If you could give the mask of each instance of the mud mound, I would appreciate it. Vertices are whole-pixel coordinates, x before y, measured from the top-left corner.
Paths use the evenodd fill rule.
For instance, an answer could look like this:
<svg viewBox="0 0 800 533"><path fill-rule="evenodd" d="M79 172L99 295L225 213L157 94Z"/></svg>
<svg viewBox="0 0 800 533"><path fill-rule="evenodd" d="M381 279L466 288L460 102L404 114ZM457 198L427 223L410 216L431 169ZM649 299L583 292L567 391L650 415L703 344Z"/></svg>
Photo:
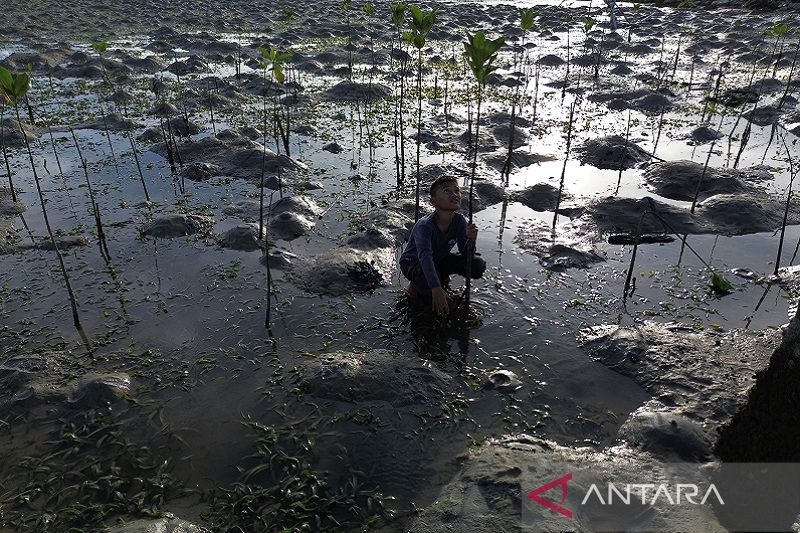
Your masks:
<svg viewBox="0 0 800 533"><path fill-rule="evenodd" d="M553 156L549 155L514 151L511 158L511 168L512 170L529 166L533 164L556 160ZM508 156L507 150L502 150L486 155L484 160L488 166L498 171L502 170L506 163Z"/></svg>
<svg viewBox="0 0 800 533"><path fill-rule="evenodd" d="M364 353L334 353L321 355L303 367L304 375L301 382L301 387L315 397L359 404L363 402L385 402L394 407L403 407L417 405L435 404L445 390L452 387L452 377L432 367L421 365L419 358L406 356L386 350L379 349Z"/></svg>
<svg viewBox="0 0 800 533"><path fill-rule="evenodd" d="M601 169L607 169L618 170L622 168L631 168L650 159L650 155L633 142L618 135L613 135L589 139L582 145L575 149L582 164L589 164Z"/></svg>
<svg viewBox="0 0 800 533"><path fill-rule="evenodd" d="M701 144L720 139L724 137L724 134L708 126L700 126L689 131L684 132L678 135L676 138L689 140L693 144Z"/></svg>
<svg viewBox="0 0 800 533"><path fill-rule="evenodd" d="M382 99L391 95L391 90L384 85L376 83L369 84L346 81L342 81L324 92L323 95L326 99L338 101L348 101L365 100Z"/></svg>
<svg viewBox="0 0 800 533"><path fill-rule="evenodd" d="M728 234L732 235L770 231L780 228L782 224L785 202L774 198L762 192L740 194L721 194L710 197L699 205L698 212L716 225L716 233ZM791 203L787 220L788 225L800 224L800 204Z"/></svg>
<svg viewBox="0 0 800 533"><path fill-rule="evenodd" d="M564 228L557 228L555 243L551 227L546 223L540 220L532 220L520 226L518 233L513 241L521 248L532 253L538 257L541 265L549 270L562 271L571 268L586 268L598 262L605 261L605 253L585 240L581 240L575 232L570 232Z"/></svg>
<svg viewBox="0 0 800 533"><path fill-rule="evenodd" d="M395 267L394 254L389 250L363 251L350 248L341 248L330 251L298 259L290 272L290 279L300 287L311 292L339 296L356 292L366 292L371 291L384 284L389 278Z"/></svg>
<svg viewBox="0 0 800 533"><path fill-rule="evenodd" d="M302 215L288 211L282 211L272 217L269 223L268 235L272 239L292 240L308 233L313 229L314 223Z"/></svg>
<svg viewBox="0 0 800 533"><path fill-rule="evenodd" d="M180 157L183 164L198 163L206 163L218 166L222 175L237 177L256 181L261 179L262 167L268 175L264 185L272 189L278 189L278 178L274 175L280 170L285 181L291 173L305 171L306 166L282 154L278 155L254 140L260 136L257 130L246 129L230 129L219 132L216 137L207 137L194 141L186 141L177 143L178 154L172 154L176 160ZM166 143L158 142L149 149L165 158L168 156Z"/></svg>
<svg viewBox="0 0 800 533"><path fill-rule="evenodd" d="M633 447L649 453L658 458L665 461L707 461L713 458L708 435L697 423L682 415L671 412L662 403L655 401L650 401L644 406L636 410L619 430L619 438L628 443Z"/></svg>
<svg viewBox="0 0 800 533"><path fill-rule="evenodd" d="M41 133L40 129L27 123L21 123L11 117L5 117L2 122L2 139L6 147L13 147L24 146L26 138L28 143L32 143L36 141Z"/></svg>
<svg viewBox="0 0 800 533"><path fill-rule="evenodd" d="M745 173L735 169L711 168L692 161L681 160L654 163L648 166L643 175L644 179L651 190L661 196L675 200L692 201L699 184L699 199L702 200L717 194L736 194L755 190L745 182Z"/></svg>
<svg viewBox="0 0 800 533"><path fill-rule="evenodd" d="M657 323L646 323L635 327L603 326L594 329L595 335L583 344L583 349L595 360L638 383L657 399L675 411L703 424L713 422L718 427L729 422L734 413L741 407L747 393L754 384L756 372L767 365L771 354L780 340L780 332L752 332L736 330L724 335L708 335L671 330Z"/></svg>
<svg viewBox="0 0 800 533"><path fill-rule="evenodd" d="M555 210L558 196L558 188L546 183L538 183L523 190L513 192L510 196L511 200L518 202L536 211L551 211ZM570 195L566 192L562 192L562 201L570 199Z"/></svg>
<svg viewBox="0 0 800 533"><path fill-rule="evenodd" d="M259 231L258 224L241 224L227 231L220 235L217 242L224 248L247 251L252 251L261 248L262 244L259 235Z"/></svg>

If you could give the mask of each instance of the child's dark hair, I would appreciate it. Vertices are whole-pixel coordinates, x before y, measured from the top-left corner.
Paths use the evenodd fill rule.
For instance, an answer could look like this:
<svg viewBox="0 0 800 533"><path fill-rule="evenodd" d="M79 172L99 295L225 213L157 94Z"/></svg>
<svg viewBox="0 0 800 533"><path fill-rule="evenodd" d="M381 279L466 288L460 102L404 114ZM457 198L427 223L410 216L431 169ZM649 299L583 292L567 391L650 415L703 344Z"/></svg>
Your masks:
<svg viewBox="0 0 800 533"><path fill-rule="evenodd" d="M458 181L456 177L450 176L444 175L446 176L441 176L435 180L433 182L430 187L430 196L434 196L436 192L437 187L446 183L450 183L452 182L457 183Z"/></svg>

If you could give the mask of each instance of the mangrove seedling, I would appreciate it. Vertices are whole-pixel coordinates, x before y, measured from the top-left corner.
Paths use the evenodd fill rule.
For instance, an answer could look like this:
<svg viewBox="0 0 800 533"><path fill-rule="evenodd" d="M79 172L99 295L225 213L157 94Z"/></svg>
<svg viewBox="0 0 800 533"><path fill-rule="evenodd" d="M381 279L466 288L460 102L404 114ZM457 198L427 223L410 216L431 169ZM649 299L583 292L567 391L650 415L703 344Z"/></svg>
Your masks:
<svg viewBox="0 0 800 533"><path fill-rule="evenodd" d="M507 155L501 174L507 187L509 182L513 156L517 106L520 101L520 83L517 84L513 92L510 119L510 130ZM528 8L523 8L520 13L520 27L523 31L519 54L515 52L514 63L515 71L522 60L522 56L525 52L525 38L528 32L533 26L535 18L538 14L535 10ZM528 80L528 76L526 73L523 85L527 88Z"/></svg>
<svg viewBox="0 0 800 533"><path fill-rule="evenodd" d="M419 191L420 169L421 126L422 106L422 49L425 44L427 35L430 31L436 19L436 8L429 11L424 11L417 6L411 6L410 11L412 16L409 21L411 29L403 34L403 38L412 46L417 49L417 98L418 102L417 119L416 160L416 197L415 222L419 217Z"/></svg>
<svg viewBox="0 0 800 533"><path fill-rule="evenodd" d="M86 338L80 322L76 300L68 276L63 258L54 236L47 213L46 205L40 181L35 165L29 142L23 129L19 111L19 101L28 94L30 86L30 77L26 71L13 77L9 71L8 76L3 75L0 90L5 101L9 101L14 107L17 119L26 147L39 198L45 225L52 245L58 258L71 305L74 325L84 339Z"/></svg>
<svg viewBox="0 0 800 533"><path fill-rule="evenodd" d="M397 31L398 43L398 47L400 54L399 83L400 94L397 100L397 116L394 124L395 156L397 187L399 188L404 185L405 179L405 138L403 114L404 90L404 83L406 64L404 56L402 32L405 22L406 4L402 2L398 2L390 4L392 23ZM399 131L399 154L398 151L398 129Z"/></svg>
<svg viewBox="0 0 800 533"><path fill-rule="evenodd" d="M479 31L473 35L467 34L467 40L464 44L465 58L473 74L477 84L478 93L474 141L469 189L469 204L468 213L469 223L473 223L474 183L477 165L477 155L479 144L480 113L487 77L498 68L494 63L496 61L498 52L505 42L505 38L501 36L495 40L487 39L484 33ZM471 269L475 243L468 240L467 247L465 298L465 311L469 311L469 305L471 285Z"/></svg>
<svg viewBox="0 0 800 533"><path fill-rule="evenodd" d="M76 136L72 128L69 128L84 175L95 221L96 229L98 237L98 244L101 255L107 264L111 258L108 248L102 223L100 209L95 197L93 188L89 177L87 161L83 156Z"/></svg>

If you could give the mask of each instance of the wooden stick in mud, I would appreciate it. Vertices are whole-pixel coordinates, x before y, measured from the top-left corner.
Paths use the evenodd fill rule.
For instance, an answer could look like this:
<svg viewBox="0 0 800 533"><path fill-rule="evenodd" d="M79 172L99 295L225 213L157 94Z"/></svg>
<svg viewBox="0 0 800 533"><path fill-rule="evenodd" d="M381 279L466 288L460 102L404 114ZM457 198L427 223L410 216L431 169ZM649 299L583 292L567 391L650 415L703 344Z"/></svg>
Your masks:
<svg viewBox="0 0 800 533"><path fill-rule="evenodd" d="M108 263L111 257L107 246L105 234L103 228L99 206L95 198L91 182L89 177L88 168L86 160L83 156L76 136L72 128L68 128L72 136L76 150L78 154L81 166L83 170L92 206L98 237L98 243L102 258Z"/></svg>

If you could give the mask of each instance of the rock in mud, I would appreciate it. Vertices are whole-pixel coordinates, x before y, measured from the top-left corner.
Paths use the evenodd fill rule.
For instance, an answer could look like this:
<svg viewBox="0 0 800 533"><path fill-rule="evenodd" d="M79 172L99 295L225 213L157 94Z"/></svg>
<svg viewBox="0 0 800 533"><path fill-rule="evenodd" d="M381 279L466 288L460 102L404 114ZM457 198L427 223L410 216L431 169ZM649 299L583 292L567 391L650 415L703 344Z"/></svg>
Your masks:
<svg viewBox="0 0 800 533"><path fill-rule="evenodd" d="M654 192L666 198L677 200L692 201L696 191L701 201L716 194L738 194L755 190L745 182L746 173L736 169L732 169L708 167L692 161L685 160L673 161L658 162L648 166L643 175L648 187Z"/></svg>
<svg viewBox="0 0 800 533"><path fill-rule="evenodd" d="M702 462L711 460L713 455L710 440L704 429L695 422L680 414L673 413L658 401L652 400L635 411L619 430L618 438L626 442L632 447L649 453L658 459L669 462L674 461Z"/></svg>
<svg viewBox="0 0 800 533"><path fill-rule="evenodd" d="M2 122L2 137L6 147L16 147L25 145L26 137L28 143L32 143L37 140L41 132L39 128L26 123L21 123L11 117L5 117Z"/></svg>
<svg viewBox="0 0 800 533"><path fill-rule="evenodd" d="M423 365L419 358L382 349L361 353L351 353L339 352L319 355L313 360L303 366L302 389L314 397L346 402L360 405L365 402L384 402L394 407L435 404L441 397L443 391L450 389L453 385L451 377L431 366Z"/></svg>
<svg viewBox="0 0 800 533"><path fill-rule="evenodd" d="M402 244L402 240L399 244L387 231L372 227L347 238L346 242L347 246L357 249L364 250L372 250L380 248L392 248Z"/></svg>
<svg viewBox="0 0 800 533"><path fill-rule="evenodd" d="M748 392L755 383L755 374L768 364L770 355L780 341L780 333L770 330L755 333L743 330L733 330L727 333L714 335L674 331L661 324L647 322L631 327L624 327L613 325L596 327L582 346L591 358L637 383L675 413L683 415L715 431L728 423L735 412L741 407Z"/></svg>
<svg viewBox="0 0 800 533"><path fill-rule="evenodd" d="M647 479L647 483L673 485L675 477L686 483L708 484L706 477L699 469L665 463L639 451L622 445L608 451L591 448L575 448L563 446L537 437L520 434L491 440L480 446L470 448L462 460L456 476L442 489L435 502L407 522L405 530L432 533L451 533L455 531L654 531L667 530L677 524L689 531L722 532L726 530L718 522L709 506L693 505L673 506L666 497L642 505L633 497L630 504L606 505L593 497L587 499L591 485L596 484L607 494L607 484L610 479L620 488ZM525 496L533 489L562 478L567 473L571 473L567 503L561 502L561 491L558 486L540 495L542 499L563 505L573 510L573 517L567 518Z"/></svg>
<svg viewBox="0 0 800 533"><path fill-rule="evenodd" d="M353 82L345 80L326 90L323 94L326 99L338 101L346 101L367 100L382 99L391 95L391 90L384 85L377 83L370 84L366 83Z"/></svg>
<svg viewBox="0 0 800 533"><path fill-rule="evenodd" d="M562 58L553 54L548 54L541 57L538 62L540 65L548 67L554 67L563 65L567 62Z"/></svg>
<svg viewBox="0 0 800 533"><path fill-rule="evenodd" d="M522 190L511 193L510 199L520 203L536 211L551 211L555 210L558 197L558 188L546 183L539 183ZM560 201L568 200L572 197L564 190Z"/></svg>
<svg viewBox="0 0 800 533"><path fill-rule="evenodd" d="M262 247L258 224L249 223L239 225L228 230L219 236L218 241L219 245L225 248L246 251L251 251L259 249Z"/></svg>
<svg viewBox="0 0 800 533"><path fill-rule="evenodd" d="M629 139L617 135L601 137L589 139L576 149L578 157L582 164L588 164L601 169L619 170L623 168L632 168L651 159L649 154Z"/></svg>
<svg viewBox="0 0 800 533"><path fill-rule="evenodd" d="M197 182L205 181L216 175L221 175L221 169L217 165L199 162L197 163L193 163L184 168L181 174L182 178Z"/></svg>
<svg viewBox="0 0 800 533"><path fill-rule="evenodd" d="M538 257L541 265L549 270L560 271L570 268L586 268L597 262L605 261L605 253L588 242L582 241L574 235L569 234L565 228L559 228L554 244L551 227L543 221L533 219L520 226L518 233L513 241L521 248L532 253Z"/></svg>
<svg viewBox="0 0 800 533"><path fill-rule="evenodd" d="M192 235L203 229L209 228L213 223L213 219L205 216L189 214L170 214L153 220L145 225L141 230L142 235L152 236L158 238L169 238Z"/></svg>
<svg viewBox="0 0 800 533"><path fill-rule="evenodd" d="M522 386L522 383L518 377L511 371L502 369L491 372L487 375L483 385L483 389L495 389L504 392L512 392L518 389Z"/></svg>
<svg viewBox="0 0 800 533"><path fill-rule="evenodd" d="M302 215L288 211L283 211L273 216L269 222L268 228L268 235L270 239L275 239L292 240L308 233L313 229L314 223Z"/></svg>
<svg viewBox="0 0 800 533"><path fill-rule="evenodd" d="M297 255L282 249L271 249L268 253L270 269L286 270L291 269L298 257ZM266 265L267 261L267 256L263 255L260 259L261 264Z"/></svg>
<svg viewBox="0 0 800 533"><path fill-rule="evenodd" d="M776 123L779 117L779 110L774 106L769 105L767 106L761 106L744 114L744 117L753 123L759 126L767 126Z"/></svg>
<svg viewBox="0 0 800 533"><path fill-rule="evenodd" d="M708 126L700 126L689 131L681 133L675 138L688 140L693 144L701 144L720 139L724 137L724 134Z"/></svg>
<svg viewBox="0 0 800 533"><path fill-rule="evenodd" d="M83 376L72 385L72 390L68 402L74 406L81 409L100 408L121 400L130 392L131 378L127 373L91 374Z"/></svg>
<svg viewBox="0 0 800 533"><path fill-rule="evenodd" d="M391 250L381 249L370 251L357 250L352 248L340 248L299 259L294 263L290 277L292 281L305 290L316 293L336 296L371 291L386 283L395 268L394 256Z"/></svg>

